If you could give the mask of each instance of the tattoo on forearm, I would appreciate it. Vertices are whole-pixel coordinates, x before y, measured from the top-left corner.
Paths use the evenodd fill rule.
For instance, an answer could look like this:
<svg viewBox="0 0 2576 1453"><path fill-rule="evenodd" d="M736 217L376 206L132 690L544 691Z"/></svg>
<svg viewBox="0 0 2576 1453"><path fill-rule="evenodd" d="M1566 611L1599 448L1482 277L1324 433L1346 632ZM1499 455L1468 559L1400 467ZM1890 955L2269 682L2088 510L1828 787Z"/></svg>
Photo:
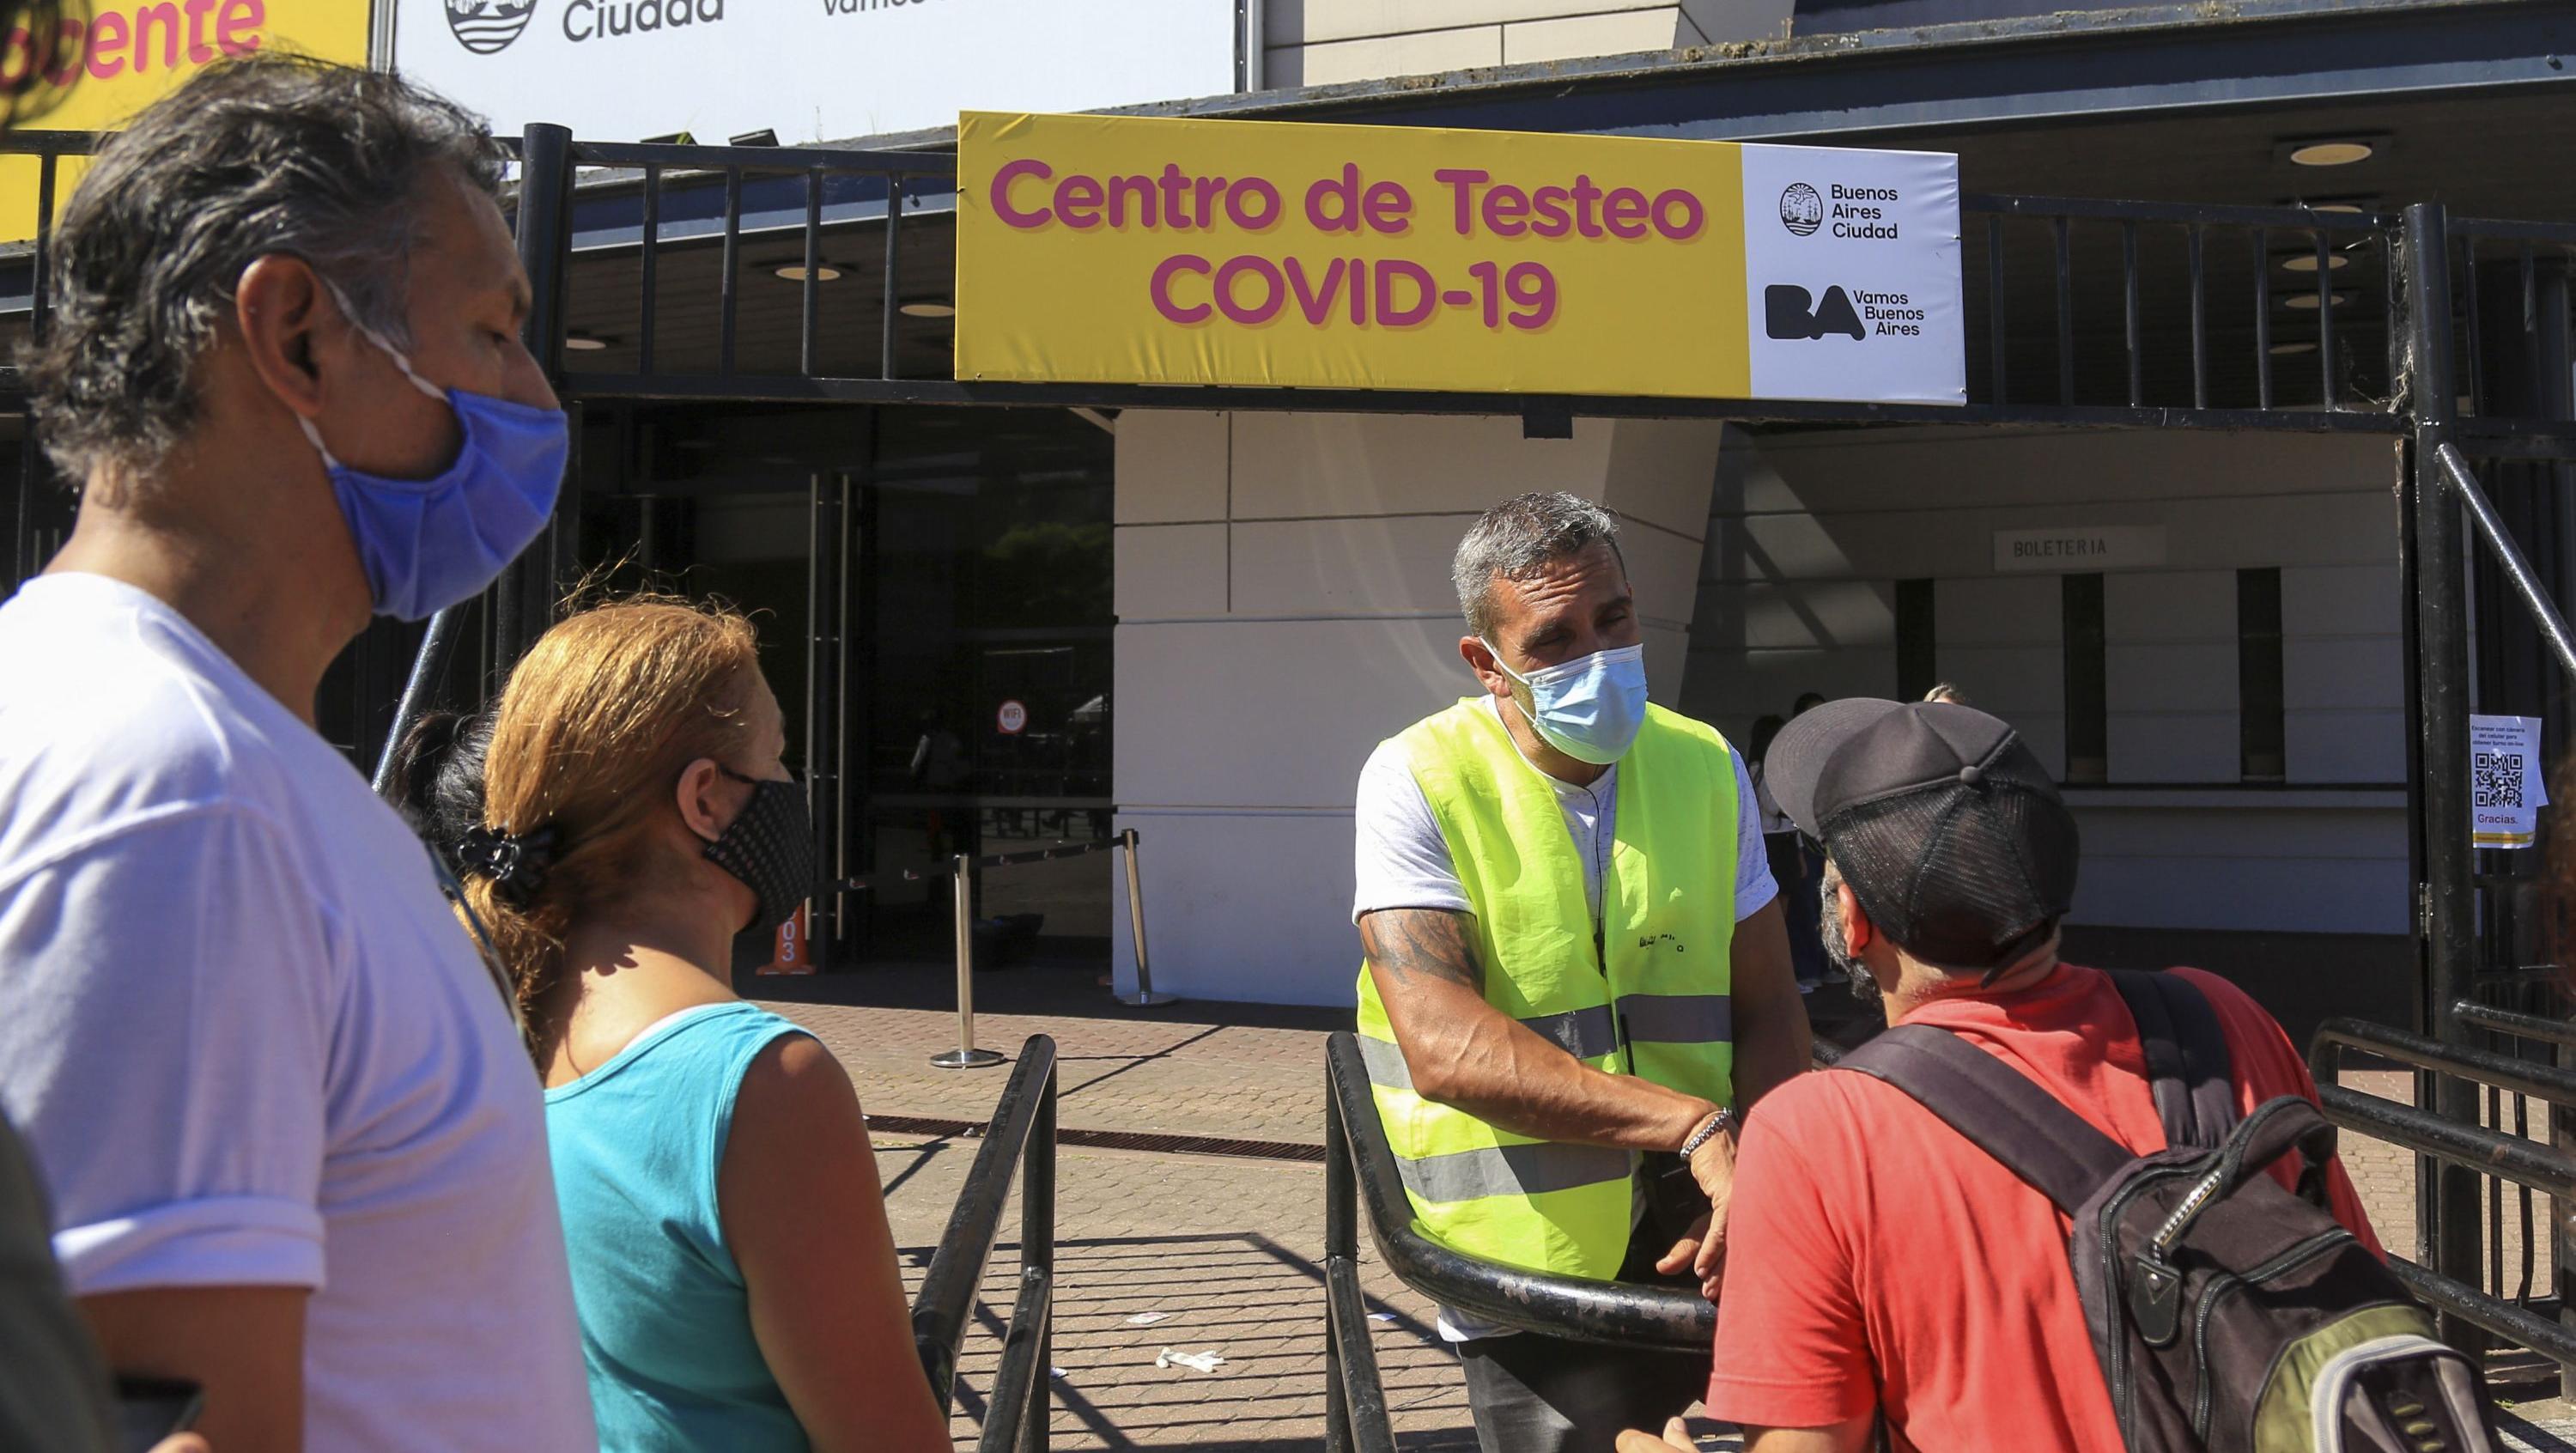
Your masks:
<svg viewBox="0 0 2576 1453"><path fill-rule="evenodd" d="M1364 950L1371 962L1399 981L1422 977L1448 980L1482 993L1482 968L1467 931L1468 915L1443 910L1389 910L1366 914L1359 923Z"/></svg>

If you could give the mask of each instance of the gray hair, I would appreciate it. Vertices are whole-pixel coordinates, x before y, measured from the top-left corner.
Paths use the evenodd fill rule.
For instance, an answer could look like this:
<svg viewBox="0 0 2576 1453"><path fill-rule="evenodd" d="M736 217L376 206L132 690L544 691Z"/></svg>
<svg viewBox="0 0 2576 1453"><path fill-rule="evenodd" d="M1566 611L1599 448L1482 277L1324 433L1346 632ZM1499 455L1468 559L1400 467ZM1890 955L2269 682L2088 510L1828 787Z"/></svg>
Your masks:
<svg viewBox="0 0 2576 1453"><path fill-rule="evenodd" d="M1597 504L1565 492L1535 492L1509 499L1488 509L1462 539L1453 558L1453 580L1462 613L1474 634L1489 641L1493 620L1493 585L1496 578L1522 580L1553 562L1581 553L1596 543L1607 544L1625 568L1618 544L1619 524L1615 516Z"/></svg>
<svg viewBox="0 0 2576 1453"><path fill-rule="evenodd" d="M26 359L32 398L48 453L77 482L102 464L137 472L156 466L193 430L199 405L195 365L215 340L242 274L257 258L281 254L303 258L344 296L359 322L406 346L407 261L418 241L417 188L438 167L488 194L497 194L505 155L478 117L395 76L264 51L209 66L107 143L72 198L56 236L50 337Z"/></svg>

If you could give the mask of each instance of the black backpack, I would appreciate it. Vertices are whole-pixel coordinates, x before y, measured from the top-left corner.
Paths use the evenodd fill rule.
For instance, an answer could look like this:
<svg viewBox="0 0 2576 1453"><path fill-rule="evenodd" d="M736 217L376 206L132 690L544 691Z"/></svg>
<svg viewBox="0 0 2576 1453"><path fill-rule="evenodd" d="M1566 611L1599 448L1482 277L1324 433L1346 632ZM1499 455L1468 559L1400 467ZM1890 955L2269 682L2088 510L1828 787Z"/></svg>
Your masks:
<svg viewBox="0 0 2576 1453"><path fill-rule="evenodd" d="M1844 1057L1839 1068L1868 1074L1902 1090L2049 1199L2074 1222L2067 1254L2128 1453L2488 1453L2498 1448L2476 1367L2433 1337L2433 1320L2327 1207L2326 1175L2336 1132L2307 1098L2273 1098L2238 1123L2226 1042L2208 1000L2185 980L2159 973L2112 972L2137 1024L2170 1149L2136 1157L1995 1056L1934 1025L1898 1025ZM2263 1171L2289 1153L2302 1158L2297 1192L2288 1191Z"/></svg>

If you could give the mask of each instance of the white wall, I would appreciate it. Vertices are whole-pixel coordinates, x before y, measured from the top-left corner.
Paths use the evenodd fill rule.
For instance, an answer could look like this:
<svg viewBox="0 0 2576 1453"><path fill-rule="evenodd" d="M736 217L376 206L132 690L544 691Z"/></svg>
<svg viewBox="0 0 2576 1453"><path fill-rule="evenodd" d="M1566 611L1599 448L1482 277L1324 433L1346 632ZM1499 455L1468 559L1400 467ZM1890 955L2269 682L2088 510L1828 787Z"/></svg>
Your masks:
<svg viewBox="0 0 2576 1453"><path fill-rule="evenodd" d="M1307 86L1417 74L1660 50L1782 36L1794 8L1791 0L1263 0L1265 86Z"/></svg>
<svg viewBox="0 0 2576 1453"><path fill-rule="evenodd" d="M1116 792L1120 825L1140 830L1148 940L1156 986L1203 998L1346 1004L1360 955L1350 923L1353 785L1374 744L1477 688L1456 651L1463 629L1448 578L1449 555L1477 512L1528 489L1565 489L1604 503L1627 521L1622 544L1639 597L1654 697L1670 705L1680 694L1720 434L1712 424L1580 421L1571 440L1524 440L1518 419L1135 412L1119 417L1116 462ZM1131 986L1124 885L1115 869L1112 962Z"/></svg>
<svg viewBox="0 0 2576 1453"><path fill-rule="evenodd" d="M2061 586L2055 574L1996 574L1992 539L1997 530L2110 525L2162 525L2167 558L2156 567L2106 573L2104 597L2110 787L2069 789L2087 844L2075 922L2117 926L2397 933L2405 928L2404 755L2392 457L2386 440L2254 434L1877 431L1728 437L1712 507L1683 709L1739 734L1762 712L1786 713L1799 692L1889 695L1896 689L1895 581L1933 578L1937 675L1962 686L1973 703L2014 722L2054 773L2065 770ZM2235 571L2281 568L2287 786L2239 786Z"/></svg>

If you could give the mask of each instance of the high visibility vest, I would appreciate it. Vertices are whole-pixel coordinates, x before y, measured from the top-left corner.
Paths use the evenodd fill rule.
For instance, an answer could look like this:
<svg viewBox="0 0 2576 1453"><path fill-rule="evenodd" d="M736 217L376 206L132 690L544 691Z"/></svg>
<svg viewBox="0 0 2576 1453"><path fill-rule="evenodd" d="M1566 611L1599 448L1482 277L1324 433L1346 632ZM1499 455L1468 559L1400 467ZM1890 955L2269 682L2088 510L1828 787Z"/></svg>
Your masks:
<svg viewBox="0 0 2576 1453"><path fill-rule="evenodd" d="M1737 782L1726 741L1706 724L1652 706L1636 743L1617 766L1615 841L1602 885L1603 915L1597 928L1585 896L1583 864L1550 782L1521 756L1500 719L1476 698L1422 721L1399 736L1471 904L1486 1001L1604 1073L1635 1074L1720 1104L1732 1104L1730 970L1738 838ZM1633 1155L1616 1148L1532 1140L1417 1095L1365 963L1358 977L1358 1030L1377 1108L1422 1231L1457 1251L1521 1268L1605 1280L1615 1278L1630 1239Z"/></svg>

